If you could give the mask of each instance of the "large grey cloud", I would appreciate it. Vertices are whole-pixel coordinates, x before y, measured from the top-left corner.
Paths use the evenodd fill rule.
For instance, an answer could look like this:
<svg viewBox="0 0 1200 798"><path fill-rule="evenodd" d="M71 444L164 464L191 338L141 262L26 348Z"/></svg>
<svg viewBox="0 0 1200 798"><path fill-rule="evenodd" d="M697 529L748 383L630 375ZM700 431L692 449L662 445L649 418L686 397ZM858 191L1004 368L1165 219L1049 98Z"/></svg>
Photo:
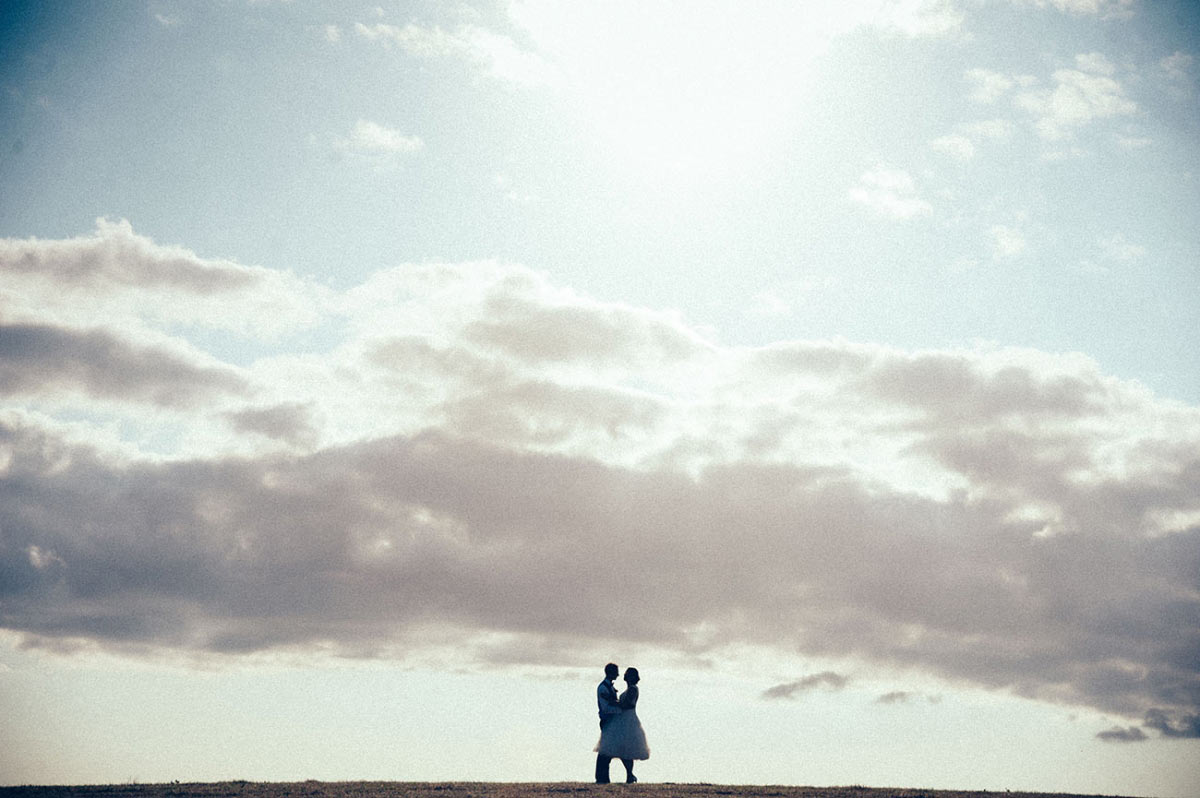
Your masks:
<svg viewBox="0 0 1200 798"><path fill-rule="evenodd" d="M479 635L513 636L545 658L603 636L701 654L734 643L905 668L1044 700L1094 707L1143 724L1106 733L1106 740L1194 736L1200 702L1200 412L1104 376L1087 358L1012 351L909 352L840 342L791 342L754 350L708 344L671 316L576 297L517 267L407 267L379 276L340 298L350 331L334 347L254 363L247 379L277 400L221 411L226 424L203 455L118 452L11 399L0 417L0 624L35 645L65 646L83 640L131 651L157 649L228 653L313 646L399 657L435 639L456 644L461 655L503 662L505 652L475 645ZM211 433L203 404L179 422L192 437ZM618 630L610 622L615 601L631 609ZM264 440L290 443L287 454L257 447ZM27 362L13 374L30 381L40 367ZM810 686L802 681L777 687L782 696ZM163 378L185 386L193 372Z"/></svg>
<svg viewBox="0 0 1200 798"><path fill-rule="evenodd" d="M627 638L694 650L688 630L703 623L711 630L704 646L738 640L913 666L1032 696L1081 703L1128 715L1151 711L1163 732L1193 723L1200 692L1195 666L1199 609L1191 589L1200 560L1200 530L1142 539L1065 534L1039 539L1029 521L1004 521L990 504L880 495L842 471L745 464L712 469L697 480L666 472L636 473L576 458L529 454L437 434L372 441L292 460L181 463L112 468L84 449L63 446L32 429L10 423L2 429L7 457L0 514L4 626L47 638L68 636L224 651L329 641L354 647L384 642L433 619L468 628L571 637L607 631L613 596L637 608L621 631ZM611 566L599 568L592 552L601 540L621 554Z"/></svg>

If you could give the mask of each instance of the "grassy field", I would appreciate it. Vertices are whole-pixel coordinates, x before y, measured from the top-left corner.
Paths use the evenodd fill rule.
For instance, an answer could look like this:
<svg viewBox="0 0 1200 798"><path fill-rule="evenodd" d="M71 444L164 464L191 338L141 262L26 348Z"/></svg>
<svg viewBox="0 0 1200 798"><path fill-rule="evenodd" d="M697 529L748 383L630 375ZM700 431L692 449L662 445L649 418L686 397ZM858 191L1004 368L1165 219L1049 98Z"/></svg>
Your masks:
<svg viewBox="0 0 1200 798"><path fill-rule="evenodd" d="M663 783L630 785L618 784L600 786L587 783L381 782L317 782L273 783L237 781L233 782L182 784L138 784L95 786L40 786L0 788L0 798L577 798L635 796L642 798L978 798L1000 796L1007 798L1085 798L1077 795L1057 793L989 792L850 787L749 786Z"/></svg>

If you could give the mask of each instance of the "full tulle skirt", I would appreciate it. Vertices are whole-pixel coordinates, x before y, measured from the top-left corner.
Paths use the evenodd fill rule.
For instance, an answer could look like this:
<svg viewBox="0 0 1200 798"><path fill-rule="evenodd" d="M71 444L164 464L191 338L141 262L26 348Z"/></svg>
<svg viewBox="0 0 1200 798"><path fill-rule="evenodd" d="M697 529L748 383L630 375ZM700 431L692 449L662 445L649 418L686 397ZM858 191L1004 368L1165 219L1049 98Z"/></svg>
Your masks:
<svg viewBox="0 0 1200 798"><path fill-rule="evenodd" d="M620 759L645 760L649 758L650 752L644 730L637 716L636 710L624 710L602 729L600 738L594 750L602 755Z"/></svg>

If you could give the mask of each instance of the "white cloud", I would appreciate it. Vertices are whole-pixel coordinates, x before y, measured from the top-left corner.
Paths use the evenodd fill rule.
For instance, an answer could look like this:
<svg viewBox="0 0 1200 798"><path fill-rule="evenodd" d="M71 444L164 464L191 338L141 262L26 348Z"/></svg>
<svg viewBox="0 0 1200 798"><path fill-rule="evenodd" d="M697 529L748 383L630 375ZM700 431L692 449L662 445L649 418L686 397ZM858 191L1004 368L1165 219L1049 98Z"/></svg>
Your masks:
<svg viewBox="0 0 1200 798"><path fill-rule="evenodd" d="M1004 139L1012 134L1014 127L1013 123L1004 119L992 119L954 125L954 132L931 141L930 146L935 150L948 155L960 161L969 161L978 153L978 142Z"/></svg>
<svg viewBox="0 0 1200 798"><path fill-rule="evenodd" d="M399 46L413 56L426 59L457 58L482 67L495 78L508 82L528 85L551 84L557 81L556 71L541 57L518 46L511 38L475 25L463 25L452 31L410 23L400 26L383 23L365 24L356 22L355 31L365 39Z"/></svg>
<svg viewBox="0 0 1200 798"><path fill-rule="evenodd" d="M941 36L958 31L965 20L965 15L952 0L888 0L879 6L875 24L885 29L893 29L910 36Z"/></svg>
<svg viewBox="0 0 1200 798"><path fill-rule="evenodd" d="M397 130L389 128L368 120L359 119L348 136L337 140L338 147L346 152L372 157L389 159L399 156L405 156L420 151L425 144L419 136L406 135Z"/></svg>
<svg viewBox="0 0 1200 798"><path fill-rule="evenodd" d="M969 96L976 102L987 104L993 103L1008 93L1016 84L1014 78L1002 73L980 68L972 68L965 73L965 77L973 86Z"/></svg>
<svg viewBox="0 0 1200 798"><path fill-rule="evenodd" d="M1078 15L1094 15L1109 19L1120 19L1127 18L1132 15L1136 0L1013 0L1020 5L1032 5L1038 8L1052 7L1060 11Z"/></svg>
<svg viewBox="0 0 1200 798"><path fill-rule="evenodd" d="M992 246L993 257L998 260L1006 260L1014 258L1022 254L1027 249L1027 241L1021 230L1015 227L1003 225L994 225L989 230Z"/></svg>
<svg viewBox="0 0 1200 798"><path fill-rule="evenodd" d="M1110 76L1116 72L1116 68L1108 58L1102 54L1097 52L1083 54L1078 54L1075 58L1077 68L1085 72Z"/></svg>
<svg viewBox="0 0 1200 798"><path fill-rule="evenodd" d="M946 154L960 161L967 161L973 158L976 151L973 142L965 136L958 134L950 134L933 140L929 145L935 150Z"/></svg>
<svg viewBox="0 0 1200 798"><path fill-rule="evenodd" d="M1117 134L1117 142L1121 147L1131 150L1139 150L1148 147L1154 143L1154 139L1144 136L1135 136Z"/></svg>
<svg viewBox="0 0 1200 798"><path fill-rule="evenodd" d="M1124 264L1128 264L1143 260L1147 250L1143 246L1127 241L1121 233L1115 233L1111 235L1102 237L1097 241L1103 258L1109 261Z"/></svg>
<svg viewBox="0 0 1200 798"><path fill-rule="evenodd" d="M1052 86L1046 87L1030 76L1008 75L974 68L966 73L974 87L968 96L976 102L993 103L1016 90L1012 97L1017 108L1033 116L1033 125L1039 136L1048 141L1068 141L1081 129L1100 120L1130 115L1137 112L1138 105L1126 95L1124 87L1114 76L1117 70L1110 60L1101 53L1092 52L1075 56L1075 69L1061 68L1052 73Z"/></svg>
<svg viewBox="0 0 1200 798"><path fill-rule="evenodd" d="M1192 55L1177 50L1175 53L1162 59L1159 63L1160 67L1171 80L1182 81L1188 78L1192 64L1194 60Z"/></svg>
<svg viewBox="0 0 1200 798"><path fill-rule="evenodd" d="M992 119L990 120L983 120L957 125L955 129L964 134L979 139L990 139L994 140L1007 138L1014 132L1015 126L1009 119Z"/></svg>
<svg viewBox="0 0 1200 798"><path fill-rule="evenodd" d="M916 216L931 213L933 207L919 197L913 178L906 171L881 166L860 176L859 184L848 190L851 199L883 215L898 219L907 219Z"/></svg>
<svg viewBox="0 0 1200 798"><path fill-rule="evenodd" d="M155 353L202 351L203 334L159 352L102 325L82 336L54 326L49 358L8 356L5 386L24 385L0 403L1 579L10 587L0 623L36 646L81 639L112 647L227 653L318 646L403 658L421 650L432 628L466 658L491 656L474 642L489 634L530 643L550 657L586 640L583 630L609 627L613 594L640 608L617 635L690 654L737 644L907 667L992 689L1097 708L1141 721L1160 735L1185 735L1200 709L1190 649L1198 603L1193 582L1200 560L1200 409L1156 399L1141 387L1112 379L1085 357L1020 350L909 351L841 342L792 341L755 349L714 345L672 313L589 299L516 265L473 263L401 267L383 272L317 306L328 317L346 318L323 349L301 344L238 369L209 354L181 354L165 372ZM108 232L138 257L104 261L105 240L0 241L7 273L50 286L90 281L97 319L149 285L199 293L198 285L249 307L258 291L269 305L281 286L308 302L307 285L155 245L121 228ZM171 406L173 429L143 450L146 397L183 395L218 383L196 377L205 357L239 380L231 390ZM595 539L639 552L638 568L596 569ZM43 387L68 378L83 389L70 408L45 403ZM778 686L781 697L845 678L819 674ZM894 176L873 182L903 194L909 183ZM164 319L159 334L190 335Z"/></svg>

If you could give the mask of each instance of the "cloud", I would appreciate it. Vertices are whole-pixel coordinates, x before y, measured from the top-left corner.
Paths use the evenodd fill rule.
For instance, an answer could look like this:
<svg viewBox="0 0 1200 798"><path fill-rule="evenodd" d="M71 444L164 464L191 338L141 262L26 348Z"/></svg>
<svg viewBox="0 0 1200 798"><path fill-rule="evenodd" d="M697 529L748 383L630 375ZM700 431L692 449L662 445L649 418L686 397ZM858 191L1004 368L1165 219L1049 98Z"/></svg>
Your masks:
<svg viewBox="0 0 1200 798"><path fill-rule="evenodd" d="M965 19L965 15L952 0L889 0L878 7L874 24L886 30L893 29L913 37L928 36L942 36L960 30Z"/></svg>
<svg viewBox="0 0 1200 798"><path fill-rule="evenodd" d="M787 341L760 348L722 346L695 332L678 314L595 300L514 264L401 265L320 300L313 309L327 342L280 338L269 354L235 368L204 348L210 337L167 314L139 317L156 339L114 328L9 319L20 345L8 345L0 423L0 624L33 646L224 654L285 649L402 658L449 647L459 660L494 661L497 638L568 660L601 629L622 642L717 658L726 645L850 660L863 670L905 668L953 681L1121 715L1164 737L1189 735L1200 712L1200 604L1193 585L1200 562L1200 411L1112 378L1085 356L992 348L917 352L838 341ZM172 279L164 265L182 259L187 297L221 296L243 308L304 303L314 295L306 282L153 245L129 232L131 262L95 262L106 241L0 242L0 251L28 252L37 268L0 260L32 293L71 280L98 286L78 304L99 319ZM818 674L772 688L780 698L836 682ZM613 595L639 610L613 627ZM621 556L597 568L594 545L600 539ZM79 394L67 407L46 398L64 385ZM171 412L146 414L146 403L167 402Z"/></svg>
<svg viewBox="0 0 1200 798"><path fill-rule="evenodd" d="M102 330L75 330L47 325L0 323L0 397L54 393L64 390L79 390L98 398L114 398L148 402L164 406L192 405L209 400L215 395L245 393L248 388L247 380L234 369L224 365L204 364L197 358L155 347L139 346Z"/></svg>
<svg viewBox="0 0 1200 798"><path fill-rule="evenodd" d="M257 434L271 439L299 445L311 445L315 443L315 431L310 416L310 406L299 403L284 403L262 408L251 408L226 412L226 417L234 428L240 432Z"/></svg>
<svg viewBox="0 0 1200 798"><path fill-rule="evenodd" d="M873 170L865 173L861 176L858 184L849 190L850 198L882 215L898 219L906 219L931 213L933 208L925 201L919 197L912 177L906 171L881 166Z"/></svg>
<svg viewBox="0 0 1200 798"><path fill-rule="evenodd" d="M338 152L362 159L379 167L394 166L423 149L424 143L420 136L406 135L399 131L368 120L358 119L348 136L335 139L334 146Z"/></svg>
<svg viewBox="0 0 1200 798"><path fill-rule="evenodd" d="M1129 241L1119 232L1115 232L1110 235L1101 236L1096 242L1096 253L1094 257L1081 259L1079 267L1082 272L1097 275L1109 274L1113 267L1126 268L1143 260L1147 251L1145 247Z"/></svg>
<svg viewBox="0 0 1200 798"><path fill-rule="evenodd" d="M1076 64L1079 70L1090 73L1110 76L1116 73L1116 68L1108 58L1101 53L1097 52L1078 54L1075 58Z"/></svg>
<svg viewBox="0 0 1200 798"><path fill-rule="evenodd" d="M1135 114L1138 110L1138 104L1127 96L1123 85L1117 77L1117 68L1102 52L1076 54L1073 68L1059 68L1052 73L1048 85L1034 76L1022 74L1007 74L980 68L969 69L964 76L972 86L967 97L977 103L990 105L1008 97L1016 109L1032 117L1031 123L1038 136L1047 141L1069 141L1085 128L1099 121ZM977 128L977 133L1007 135L997 124L1011 130L1011 122L996 120L989 128ZM958 135L966 135L964 131L956 130Z"/></svg>
<svg viewBox="0 0 1200 798"><path fill-rule="evenodd" d="M798 680L773 686L764 691L760 697L767 700L788 699L796 698L798 694L822 687L832 690L839 690L844 688L849 681L847 677L831 671L827 671L804 677Z"/></svg>
<svg viewBox="0 0 1200 798"><path fill-rule="evenodd" d="M1112 235L1101 237L1098 242L1103 257L1108 260L1126 264L1136 262L1142 259L1146 253L1146 247L1127 241L1121 233L1113 233Z"/></svg>
<svg viewBox="0 0 1200 798"><path fill-rule="evenodd" d="M1200 738L1200 714L1176 713L1172 714L1158 708L1154 708L1147 711L1143 724L1145 727L1157 730L1165 737L1176 738Z"/></svg>
<svg viewBox="0 0 1200 798"><path fill-rule="evenodd" d="M961 161L967 161L973 158L976 150L972 140L960 134L951 134L934 139L930 145L933 149L949 155L954 158Z"/></svg>
<svg viewBox="0 0 1200 798"><path fill-rule="evenodd" d="M1135 726L1124 727L1114 726L1113 728L1098 733L1096 737L1104 741L1118 743L1141 742L1150 739L1141 729Z"/></svg>
<svg viewBox="0 0 1200 798"><path fill-rule="evenodd" d="M1055 141L1071 138L1077 130L1098 120L1133 114L1138 110L1137 104L1126 96L1122 84L1112 77L1115 68L1101 53L1092 53L1076 56L1077 69L1057 69L1052 74L1053 88L1031 88L1017 94L1014 100L1017 107L1035 116L1034 126L1039 136L1046 140Z"/></svg>
<svg viewBox="0 0 1200 798"><path fill-rule="evenodd" d="M1019 228L1003 225L994 225L988 230L991 238L993 257L997 260L1007 260L1018 257L1027 249L1027 240Z"/></svg>
<svg viewBox="0 0 1200 798"><path fill-rule="evenodd" d="M272 339L313 325L326 314L329 290L284 271L239 264L231 261L207 259L181 247L163 246L135 233L129 221L98 219L92 235L62 240L0 238L0 308L8 318L77 327L83 325L135 327L183 325L230 331L258 339Z"/></svg>
<svg viewBox="0 0 1200 798"><path fill-rule="evenodd" d="M1108 19L1123 19L1132 15L1136 0L1013 0L1020 5L1032 5L1038 8L1051 8L1076 15L1093 15Z"/></svg>
<svg viewBox="0 0 1200 798"><path fill-rule="evenodd" d="M894 691L881 695L876 701L876 703L887 705L895 704L908 703L913 697L912 692L902 691Z"/></svg>
<svg viewBox="0 0 1200 798"><path fill-rule="evenodd" d="M1170 79L1176 81L1183 81L1187 79L1194 59L1192 55L1179 51L1175 51L1172 55L1165 57L1159 62L1159 66Z"/></svg>
<svg viewBox="0 0 1200 798"><path fill-rule="evenodd" d="M1118 144L1124 148L1131 150L1136 150L1143 149L1154 143L1154 139L1143 136L1130 136L1118 134L1117 139Z"/></svg>
<svg viewBox="0 0 1200 798"><path fill-rule="evenodd" d="M41 241L37 239L0 239L0 272L14 279L30 274L52 276L55 283L67 287L79 287L89 291L102 290L115 286L161 288L199 295L223 294L249 288L266 274L225 262L204 262L182 248L157 247L148 239L135 235L129 222L97 219L94 236L63 241Z"/></svg>
<svg viewBox="0 0 1200 798"><path fill-rule="evenodd" d="M980 68L972 68L965 73L966 79L972 83L973 87L969 95L972 100L979 103L990 104L1007 94L1018 83L1013 77L997 72Z"/></svg>
<svg viewBox="0 0 1200 798"><path fill-rule="evenodd" d="M963 162L973 159L977 153L981 142L1004 139L1012 134L1014 127L1010 121L1002 119L992 119L954 125L954 132L930 141L931 148Z"/></svg>
<svg viewBox="0 0 1200 798"><path fill-rule="evenodd" d="M475 25L461 25L452 31L410 23L400 26L383 23L366 24L359 22L353 28L363 39L398 46L411 56L428 60L455 59L467 62L483 69L495 79L511 84L536 86L555 83L558 78L557 72L545 60L535 53L524 50L509 37Z"/></svg>

